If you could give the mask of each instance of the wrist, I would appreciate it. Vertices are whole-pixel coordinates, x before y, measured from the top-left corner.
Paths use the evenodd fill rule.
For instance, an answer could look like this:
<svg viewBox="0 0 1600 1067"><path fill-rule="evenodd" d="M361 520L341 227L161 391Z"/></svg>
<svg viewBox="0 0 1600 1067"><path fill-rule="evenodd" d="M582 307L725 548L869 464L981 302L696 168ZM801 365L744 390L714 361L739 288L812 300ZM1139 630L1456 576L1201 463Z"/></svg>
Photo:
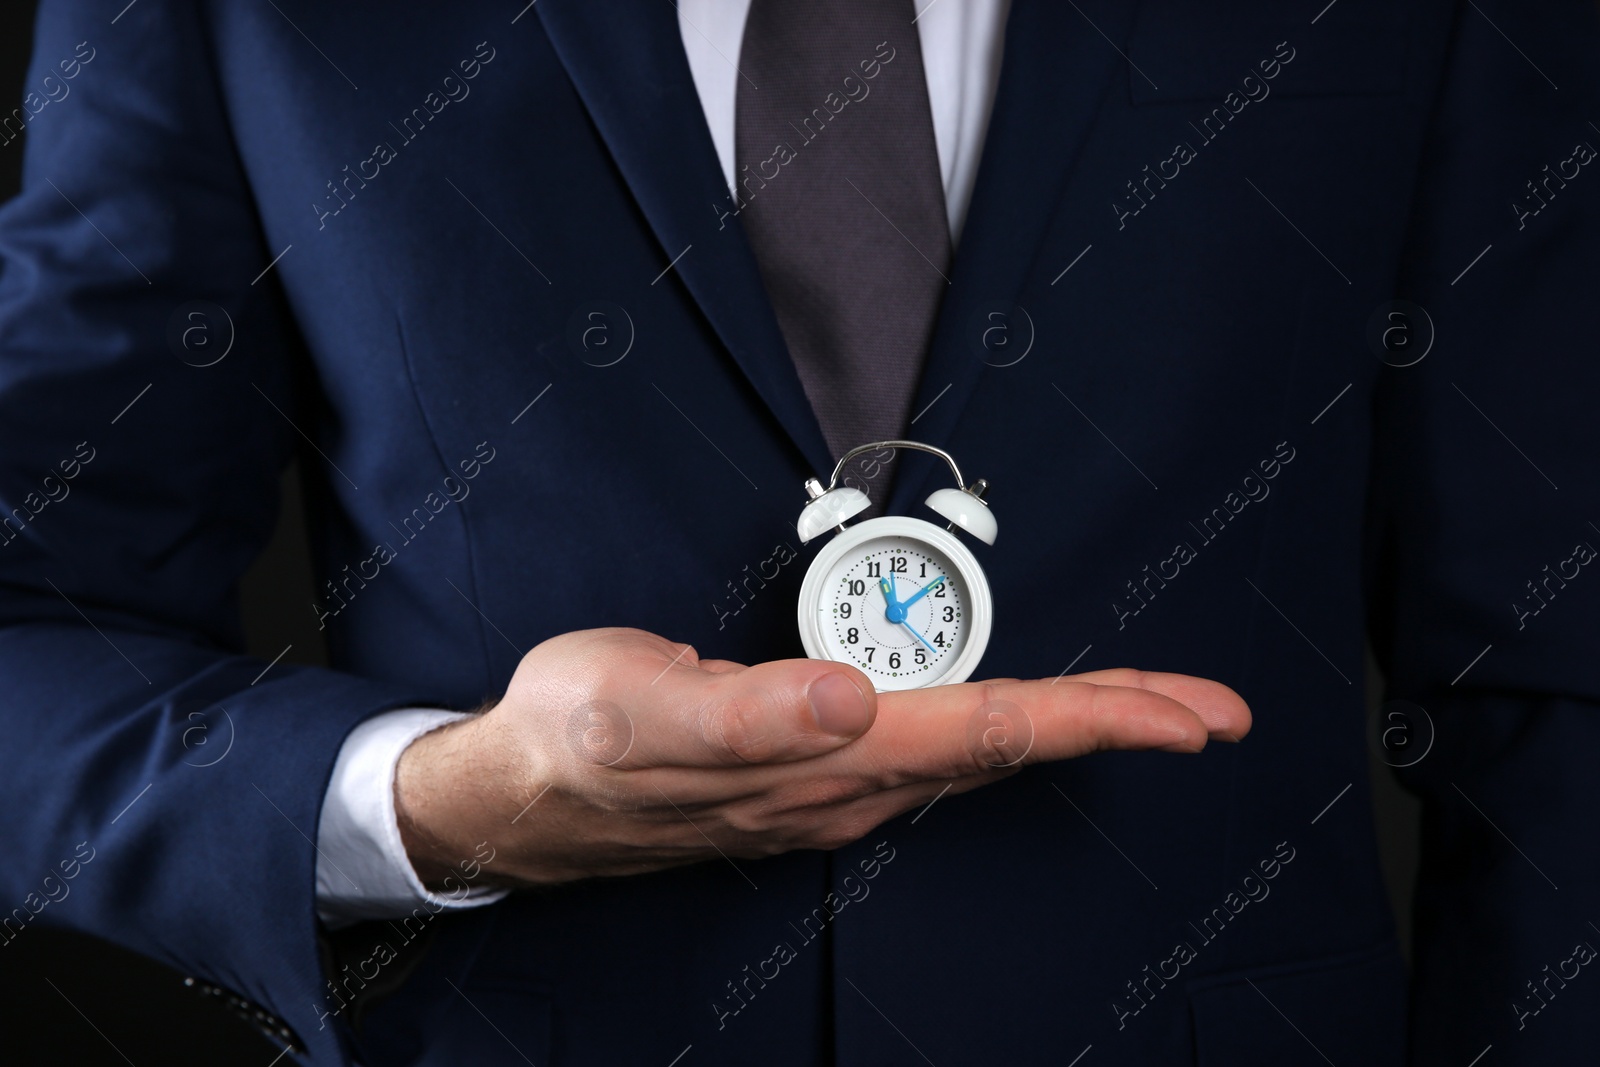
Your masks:
<svg viewBox="0 0 1600 1067"><path fill-rule="evenodd" d="M479 715L440 727L418 737L402 752L394 772L393 793L396 822L407 857L422 884L431 892L444 893L461 877L461 868L486 839L481 823L485 815L496 810L486 786L494 777L484 765L481 737L484 716ZM478 884L493 885L500 881L484 868Z"/></svg>

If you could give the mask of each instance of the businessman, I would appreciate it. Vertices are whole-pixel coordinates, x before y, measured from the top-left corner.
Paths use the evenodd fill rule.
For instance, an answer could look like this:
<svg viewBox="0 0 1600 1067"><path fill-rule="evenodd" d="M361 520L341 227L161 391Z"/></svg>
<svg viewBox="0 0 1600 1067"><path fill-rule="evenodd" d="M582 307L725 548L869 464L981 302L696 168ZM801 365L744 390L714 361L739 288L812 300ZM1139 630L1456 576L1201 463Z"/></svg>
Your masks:
<svg viewBox="0 0 1600 1067"><path fill-rule="evenodd" d="M24 192L0 213L0 553L6 797L28 816L0 822L8 943L32 920L86 929L172 964L200 990L235 998L310 1063L1358 1063L1573 1062L1587 1045L1595 787L1584 761L1596 738L1592 401L1593 114L1597 16L1589 6L1173 4L687 2L634 9L562 0L459 8L46 0L24 101L7 132L26 145ZM989 480L1005 536L981 556L997 605L980 683L880 695L849 666L796 659L800 487L855 445L904 435L946 447ZM327 670L242 656L235 585L271 532L278 474L296 451L305 462ZM1427 807L1411 990L1379 880L1368 804L1360 679L1364 636L1408 715L1379 742ZM846 471L884 514L915 514L942 473L911 453ZM195 760L196 725L232 747Z"/></svg>

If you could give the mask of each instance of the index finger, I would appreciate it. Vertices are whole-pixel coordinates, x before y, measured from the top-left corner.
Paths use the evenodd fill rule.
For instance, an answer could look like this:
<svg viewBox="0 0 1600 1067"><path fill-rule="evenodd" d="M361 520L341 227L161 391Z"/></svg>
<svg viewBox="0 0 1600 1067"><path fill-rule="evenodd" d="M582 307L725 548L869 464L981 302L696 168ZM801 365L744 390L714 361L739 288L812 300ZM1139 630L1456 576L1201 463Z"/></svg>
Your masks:
<svg viewBox="0 0 1600 1067"><path fill-rule="evenodd" d="M870 731L827 759L856 761L863 772L875 772L896 784L965 775L982 770L1079 757L1096 751L1152 749L1174 752L1199 752L1213 733L1238 739L1248 733L1251 713L1243 700L1226 685L1190 676L1130 670L1109 670L1063 679L969 683L879 694L878 716Z"/></svg>
<svg viewBox="0 0 1600 1067"><path fill-rule="evenodd" d="M1236 692L1222 683L1190 675L1159 672L1147 672L1123 668L1081 673L1065 680L1106 685L1141 688L1172 698L1190 709L1205 723L1210 737L1215 740L1238 741L1248 734L1253 722L1248 706Z"/></svg>

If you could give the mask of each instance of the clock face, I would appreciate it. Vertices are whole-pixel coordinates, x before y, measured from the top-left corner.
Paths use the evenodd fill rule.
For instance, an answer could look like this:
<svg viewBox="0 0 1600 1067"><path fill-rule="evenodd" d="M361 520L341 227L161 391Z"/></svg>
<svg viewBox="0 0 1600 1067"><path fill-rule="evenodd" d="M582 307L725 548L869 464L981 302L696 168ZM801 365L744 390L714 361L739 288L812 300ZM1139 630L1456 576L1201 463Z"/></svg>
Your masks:
<svg viewBox="0 0 1600 1067"><path fill-rule="evenodd" d="M966 646L971 625L971 597L965 577L948 555L923 540L892 535L869 538L843 552L822 577L817 605L817 629L826 658L850 664L865 672L879 690L911 689L930 684L949 672Z"/></svg>

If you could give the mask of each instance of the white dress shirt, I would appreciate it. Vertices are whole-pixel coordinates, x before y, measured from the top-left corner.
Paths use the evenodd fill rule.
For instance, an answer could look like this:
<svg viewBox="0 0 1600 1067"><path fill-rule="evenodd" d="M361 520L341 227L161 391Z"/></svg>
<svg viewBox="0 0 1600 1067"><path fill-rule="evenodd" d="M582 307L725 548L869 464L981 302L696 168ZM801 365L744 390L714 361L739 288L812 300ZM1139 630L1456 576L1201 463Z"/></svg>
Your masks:
<svg viewBox="0 0 1600 1067"><path fill-rule="evenodd" d="M316 899L319 916L333 928L364 919L400 918L425 905L432 910L478 906L501 899L507 891L477 887L465 896L447 898L425 890L406 856L395 820L393 774L402 752L415 738L466 714L432 709L407 709L378 714L353 730L342 745L319 819ZM953 246L959 241L978 168L1000 68L1008 0L918 0L916 17ZM677 0L679 26L691 73L730 192L735 178L735 104L742 76L736 67L750 0Z"/></svg>

